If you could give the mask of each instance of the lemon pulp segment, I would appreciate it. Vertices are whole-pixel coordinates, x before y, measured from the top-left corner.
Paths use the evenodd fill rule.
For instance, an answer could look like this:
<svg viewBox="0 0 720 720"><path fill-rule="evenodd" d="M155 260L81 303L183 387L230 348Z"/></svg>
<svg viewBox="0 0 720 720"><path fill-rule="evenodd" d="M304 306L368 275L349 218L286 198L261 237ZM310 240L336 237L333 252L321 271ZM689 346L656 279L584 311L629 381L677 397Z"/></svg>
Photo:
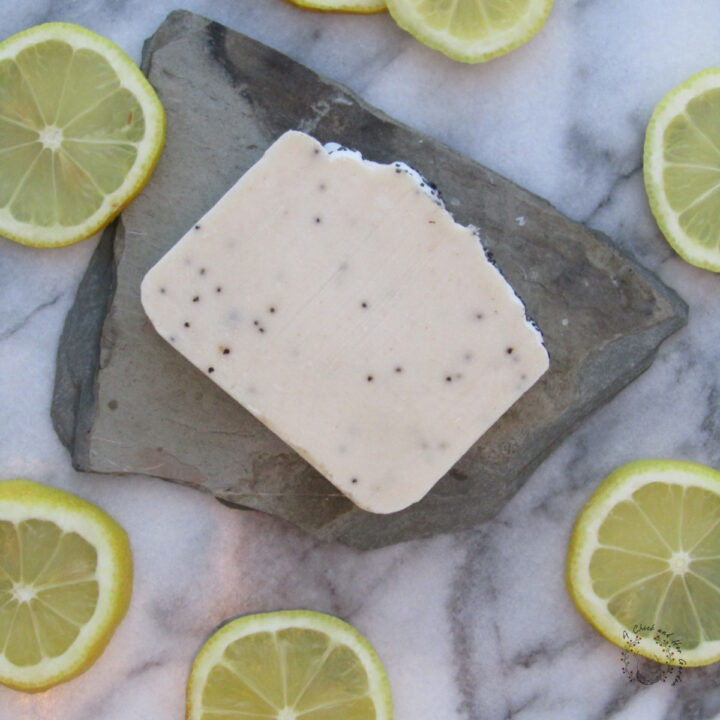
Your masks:
<svg viewBox="0 0 720 720"><path fill-rule="evenodd" d="M667 95L659 104L652 116L646 135L644 158L644 178L652 211L668 242L687 262L720 273L720 69L710 69L694 76Z"/></svg>
<svg viewBox="0 0 720 720"><path fill-rule="evenodd" d="M91 617L96 607L98 595L98 583L96 579L97 555L95 548L76 533L64 533L54 522L39 520L26 520L16 525L6 521L0 521L0 545L4 549L0 558L0 644L8 661L17 666L37 665L44 657L56 657L64 653L77 637L81 628Z"/></svg>
<svg viewBox="0 0 720 720"><path fill-rule="evenodd" d="M247 616L234 621L223 627L208 641L195 660L188 685L188 719L195 720L246 720L255 717L284 720L389 720L392 716L389 685L379 660L370 645L350 626L334 617L306 611L289 611Z"/></svg>
<svg viewBox="0 0 720 720"><path fill-rule="evenodd" d="M690 665L706 664L720 658L720 473L697 464L666 461L642 461L622 467L613 473L590 499L578 518L571 542L568 560L568 583L571 595L579 609L601 633L622 647L628 631L643 636L638 653L666 662L660 655L656 637L659 632L679 643L676 658Z"/></svg>
<svg viewBox="0 0 720 720"><path fill-rule="evenodd" d="M48 246L65 245L87 237L112 219L142 189L159 157L164 139L164 112L152 88L129 58L110 42L78 26L65 23L51 23L26 30L0 44L0 232L25 244Z"/></svg>
<svg viewBox="0 0 720 720"><path fill-rule="evenodd" d="M127 536L113 520L99 509L67 493L24 480L0 481L0 682L16 689L38 691L71 678L86 669L102 651L128 606L132 581L132 567Z"/></svg>

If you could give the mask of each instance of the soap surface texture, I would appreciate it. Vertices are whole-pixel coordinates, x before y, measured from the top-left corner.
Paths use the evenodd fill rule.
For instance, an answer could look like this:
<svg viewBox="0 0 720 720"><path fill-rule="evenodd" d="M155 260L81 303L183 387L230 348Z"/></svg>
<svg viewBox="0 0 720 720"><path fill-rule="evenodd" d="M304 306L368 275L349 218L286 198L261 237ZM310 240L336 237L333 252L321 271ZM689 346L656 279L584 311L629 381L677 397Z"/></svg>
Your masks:
<svg viewBox="0 0 720 720"><path fill-rule="evenodd" d="M378 513L394 512L420 500L474 443L548 368L548 357L538 330L527 320L522 303L486 256L474 229L457 225L419 176L401 164L384 165L363 161L356 152L328 151L313 138L298 132L287 132L144 277L141 296L145 311L161 336L306 459L361 508Z"/></svg>

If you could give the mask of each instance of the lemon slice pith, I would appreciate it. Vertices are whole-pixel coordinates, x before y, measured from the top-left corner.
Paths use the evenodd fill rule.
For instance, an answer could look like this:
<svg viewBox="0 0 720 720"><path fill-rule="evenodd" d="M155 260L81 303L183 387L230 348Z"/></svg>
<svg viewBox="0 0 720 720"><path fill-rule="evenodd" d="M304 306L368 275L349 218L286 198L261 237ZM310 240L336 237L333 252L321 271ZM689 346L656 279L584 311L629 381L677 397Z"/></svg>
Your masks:
<svg viewBox="0 0 720 720"><path fill-rule="evenodd" d="M608 640L623 648L630 631L641 638L634 652L666 664L705 665L720 660L720 472L696 463L659 460L632 462L612 472L593 494L579 514L570 541L566 576L569 592L578 610ZM671 658L661 652L657 639L658 633L676 643L676 654Z"/></svg>
<svg viewBox="0 0 720 720"><path fill-rule="evenodd" d="M37 692L70 679L85 671L101 654L128 608L132 584L132 563L127 535L117 523L99 508L69 493L26 480L0 481L0 683L19 690Z"/></svg>
<svg viewBox="0 0 720 720"><path fill-rule="evenodd" d="M114 218L143 188L159 158L165 135L165 115L158 97L137 66L116 45L82 27L67 23L48 23L28 29L0 43L0 234L23 244L46 247L64 246L87 238Z"/></svg>
<svg viewBox="0 0 720 720"><path fill-rule="evenodd" d="M373 648L353 627L335 617L310 611L296 610L249 615L234 620L220 628L201 649L192 666L187 689L187 720L247 720L258 718L275 720L392 720L392 706L390 688L384 670Z"/></svg>
<svg viewBox="0 0 720 720"><path fill-rule="evenodd" d="M386 0L389 12L398 25L422 42L456 60L471 63L483 62L507 53L528 41L542 28L553 5L553 0Z"/></svg>
<svg viewBox="0 0 720 720"><path fill-rule="evenodd" d="M287 0L292 4L305 9L335 12L345 12L365 14L384 12L387 8L384 0Z"/></svg>
<svg viewBox="0 0 720 720"><path fill-rule="evenodd" d="M652 212L664 236L676 252L690 264L720 273L720 121L720 68L712 68L696 74L666 95L654 110L646 132L643 167L645 185Z"/></svg>

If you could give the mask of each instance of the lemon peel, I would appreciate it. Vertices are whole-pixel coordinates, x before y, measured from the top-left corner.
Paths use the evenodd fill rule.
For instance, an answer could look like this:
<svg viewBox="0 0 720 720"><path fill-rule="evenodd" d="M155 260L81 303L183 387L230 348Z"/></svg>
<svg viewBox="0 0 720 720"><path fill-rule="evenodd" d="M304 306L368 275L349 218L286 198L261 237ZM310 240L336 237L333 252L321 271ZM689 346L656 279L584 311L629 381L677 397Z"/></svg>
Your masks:
<svg viewBox="0 0 720 720"><path fill-rule="evenodd" d="M336 617L306 610L292 610L250 615L238 618L221 627L206 643L195 658L189 678L187 692L187 720L208 720L215 717L242 718L253 716L286 720L392 720L392 708L390 687L383 667L373 648L353 627Z"/></svg>
<svg viewBox="0 0 720 720"><path fill-rule="evenodd" d="M720 273L720 68L710 68L694 75L666 95L657 105L648 124L644 146L643 169L645 186L651 210L666 240L683 259L695 266Z"/></svg>
<svg viewBox="0 0 720 720"><path fill-rule="evenodd" d="M369 14L383 12L387 10L385 0L286 0L291 4L304 9L311 10L329 12L342 12L362 14Z"/></svg>
<svg viewBox="0 0 720 720"><path fill-rule="evenodd" d="M22 244L40 247L58 247L73 244L94 234L119 214L144 187L159 159L164 142L166 121L164 110L153 88L133 61L111 41L75 24L55 22L36 26L0 42L0 234Z"/></svg>
<svg viewBox="0 0 720 720"><path fill-rule="evenodd" d="M485 62L507 53L530 40L544 25L553 4L552 0L386 0L389 12L398 25L423 43L457 61L469 63Z"/></svg>
<svg viewBox="0 0 720 720"><path fill-rule="evenodd" d="M627 464L612 472L596 490L578 515L569 544L566 573L568 590L578 610L604 637L620 647L626 647L629 634L638 635L631 651L662 663L693 666L707 665L720 659L720 486L720 472L700 464L668 460L644 460ZM664 655L656 637L658 633L676 643L677 652L671 657Z"/></svg>
<svg viewBox="0 0 720 720"><path fill-rule="evenodd" d="M89 668L102 653L128 608L132 589L132 558L127 534L106 512L74 495L24 478L0 481L0 683L18 690L38 692L75 677Z"/></svg>

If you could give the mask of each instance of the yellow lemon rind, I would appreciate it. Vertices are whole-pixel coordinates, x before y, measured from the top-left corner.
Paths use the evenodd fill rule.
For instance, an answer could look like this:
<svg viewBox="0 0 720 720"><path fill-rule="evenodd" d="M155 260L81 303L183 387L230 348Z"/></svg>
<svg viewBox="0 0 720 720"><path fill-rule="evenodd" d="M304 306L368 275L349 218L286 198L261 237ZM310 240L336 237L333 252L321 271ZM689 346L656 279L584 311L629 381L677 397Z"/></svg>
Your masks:
<svg viewBox="0 0 720 720"><path fill-rule="evenodd" d="M387 11L385 0L285 0L290 4L303 9L318 12L332 13L373 14L385 12Z"/></svg>
<svg viewBox="0 0 720 720"><path fill-rule="evenodd" d="M486 62L508 53L526 43L539 32L544 25L555 0L530 0L530 10L524 14L520 21L508 28L496 32L489 38L483 38L475 42L459 40L446 31L429 28L420 13L415 10L419 3L410 0L386 0L389 12L398 25L428 47L439 51L456 61L473 64Z"/></svg>
<svg viewBox="0 0 720 720"><path fill-rule="evenodd" d="M46 519L69 531L79 531L83 538L95 545L98 552L98 576L100 588L96 611L65 654L34 666L22 668L12 665L0 653L0 683L13 689L31 693L37 693L74 678L86 671L101 655L128 609L132 590L133 566L129 540L126 532L113 518L96 506L68 492L25 479L0 480L0 519L15 522L33 518Z"/></svg>
<svg viewBox="0 0 720 720"><path fill-rule="evenodd" d="M245 615L229 621L216 630L202 647L194 659L188 679L186 697L186 720L201 720L203 711L202 697L209 673L215 665L219 663L227 646L239 638L259 632L275 632L288 628L305 628L326 633L333 639L350 647L359 657L367 673L372 696L375 700L376 720L392 720L393 714L390 685L380 660L374 648L354 627L334 616L307 610L282 610L271 612Z"/></svg>
<svg viewBox="0 0 720 720"><path fill-rule="evenodd" d="M115 43L79 25L63 22L52 22L35 26L10 37L0 43L0 61L14 57L23 49L48 40L56 40L68 43L76 49L85 48L98 52L108 61L117 74L121 84L134 94L141 106L145 117L145 135L138 145L137 160L118 189L106 196L98 209L81 224L65 227L58 224L50 227L42 227L18 221L13 217L7 208L0 208L0 234L18 243L34 247L51 248L68 246L86 239L110 223L144 188L158 162L165 142L166 120L164 109L155 91L138 67Z"/></svg>
<svg viewBox="0 0 720 720"><path fill-rule="evenodd" d="M663 147L663 134L671 120L684 110L688 102L705 90L720 87L720 68L709 68L695 74L667 94L654 109L646 131L643 155L643 177L651 211L664 237L676 253L687 262L695 266L715 272L720 272L720 245L713 251L709 251L690 238L678 223L677 214L672 210L664 192L663 171L664 166Z"/></svg>
<svg viewBox="0 0 720 720"><path fill-rule="evenodd" d="M590 559L597 545L597 532L609 511L622 500L629 499L637 489L651 482L675 483L687 487L692 486L701 487L720 495L720 472L699 463L684 461L651 459L631 462L616 469L605 479L590 497L578 515L570 538L566 568L566 587L578 611L602 636L620 648L627 647L622 632L632 630L622 625L607 609L606 604L592 591L592 580L589 573ZM720 660L720 641L703 642L694 649L681 648L681 653L674 659L688 666L704 666ZM657 644L651 637L641 637L634 653L668 665L668 659L662 655Z"/></svg>

